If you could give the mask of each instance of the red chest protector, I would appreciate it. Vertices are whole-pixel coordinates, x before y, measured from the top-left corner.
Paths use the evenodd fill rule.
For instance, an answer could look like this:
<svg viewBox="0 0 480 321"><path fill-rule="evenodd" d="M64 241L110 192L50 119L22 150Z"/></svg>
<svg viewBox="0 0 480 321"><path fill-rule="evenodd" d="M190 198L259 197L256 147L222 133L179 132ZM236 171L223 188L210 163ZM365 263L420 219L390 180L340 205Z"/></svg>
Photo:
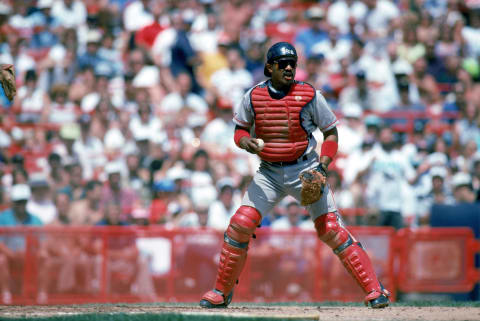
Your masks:
<svg viewBox="0 0 480 321"><path fill-rule="evenodd" d="M310 102L315 96L315 90L311 85L299 82L295 82L286 96L280 99L273 99L270 95L266 84L259 85L252 90L251 95L251 101L255 116L255 129L256 137L261 138L265 143L265 147L259 154L260 158L266 161L274 162L295 160L303 154L308 145L308 135L301 125L300 115L302 108Z"/></svg>

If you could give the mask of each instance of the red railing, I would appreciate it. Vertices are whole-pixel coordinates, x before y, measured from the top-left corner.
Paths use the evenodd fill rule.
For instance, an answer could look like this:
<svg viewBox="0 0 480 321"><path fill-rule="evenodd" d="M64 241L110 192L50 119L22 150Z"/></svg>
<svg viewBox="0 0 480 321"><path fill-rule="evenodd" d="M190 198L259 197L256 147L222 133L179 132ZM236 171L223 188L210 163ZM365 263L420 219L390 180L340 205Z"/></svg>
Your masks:
<svg viewBox="0 0 480 321"><path fill-rule="evenodd" d="M209 229L185 229L171 230L160 227L50 227L32 228L0 228L0 241L8 246L19 249L22 255L8 261L9 272L8 285L13 295L12 304L63 304L105 302L187 302L198 301L199 297L214 284L222 238L222 232ZM251 243L247 263L235 291L235 301L268 302L291 301L362 301L364 295L329 248L318 240L314 231L297 230L275 231L260 227ZM479 279L473 258L480 247L469 228L433 228L413 230L404 229L397 232L391 227L350 227L351 232L362 244L370 256L379 279L393 294L393 301L397 290L405 292L469 292ZM38 295L44 291L48 296Z"/></svg>

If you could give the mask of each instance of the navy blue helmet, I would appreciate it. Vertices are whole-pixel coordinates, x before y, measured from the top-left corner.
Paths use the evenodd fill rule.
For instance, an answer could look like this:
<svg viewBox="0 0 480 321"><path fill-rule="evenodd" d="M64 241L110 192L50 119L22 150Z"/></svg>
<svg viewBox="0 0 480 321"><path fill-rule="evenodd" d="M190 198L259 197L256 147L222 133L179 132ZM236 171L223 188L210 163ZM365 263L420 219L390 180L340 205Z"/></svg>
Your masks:
<svg viewBox="0 0 480 321"><path fill-rule="evenodd" d="M296 50L293 45L287 42L280 42L276 43L270 47L267 53L267 62L268 64L272 64L273 62L279 58L288 57L293 57L296 61L298 57ZM271 74L267 69L265 65L264 70L264 75L270 78Z"/></svg>

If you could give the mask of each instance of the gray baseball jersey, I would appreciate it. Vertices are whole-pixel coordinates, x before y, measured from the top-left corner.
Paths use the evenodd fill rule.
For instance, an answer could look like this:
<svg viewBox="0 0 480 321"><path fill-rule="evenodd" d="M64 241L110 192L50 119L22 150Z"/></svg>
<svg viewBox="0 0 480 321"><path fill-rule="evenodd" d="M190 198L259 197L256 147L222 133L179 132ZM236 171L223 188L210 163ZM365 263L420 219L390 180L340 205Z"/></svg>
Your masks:
<svg viewBox="0 0 480 321"><path fill-rule="evenodd" d="M299 159L304 159L295 164L289 165L283 165L266 161L262 161L258 170L255 174L242 201L242 205L250 206L256 208L263 216L271 211L279 201L289 194L300 201L301 183L298 177L301 172L316 168L319 165L318 160L318 155L315 151L317 143L312 134L318 127L323 133L333 128L338 124L338 120L328 105L321 92L317 90L315 98L305 106L303 107L301 112L302 126L307 132L309 139L309 143L304 155L308 157L302 157ZM249 128L251 135L254 135L255 117L250 98L250 93L254 87L243 96L241 101L235 108L233 122L242 127ZM332 191L326 186L322 199L306 207L311 217L314 220L321 215L330 212L337 212ZM270 85L269 90L274 90Z"/></svg>

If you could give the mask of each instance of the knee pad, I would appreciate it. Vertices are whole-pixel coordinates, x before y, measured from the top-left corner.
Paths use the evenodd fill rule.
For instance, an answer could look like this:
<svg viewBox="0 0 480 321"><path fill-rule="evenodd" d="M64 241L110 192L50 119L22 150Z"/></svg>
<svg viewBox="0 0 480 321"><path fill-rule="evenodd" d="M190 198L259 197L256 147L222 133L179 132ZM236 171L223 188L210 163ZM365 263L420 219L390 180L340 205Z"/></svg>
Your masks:
<svg viewBox="0 0 480 321"><path fill-rule="evenodd" d="M229 225L227 229L226 234L231 240L242 243L248 242L255 231L257 227L260 223L262 218L261 214L255 208L248 206L241 206L236 212L231 219Z"/></svg>
<svg viewBox="0 0 480 321"><path fill-rule="evenodd" d="M343 223L340 218L334 213L327 213L317 218L314 222L318 237L334 250L335 253L340 252L354 242L353 238L343 225Z"/></svg>

